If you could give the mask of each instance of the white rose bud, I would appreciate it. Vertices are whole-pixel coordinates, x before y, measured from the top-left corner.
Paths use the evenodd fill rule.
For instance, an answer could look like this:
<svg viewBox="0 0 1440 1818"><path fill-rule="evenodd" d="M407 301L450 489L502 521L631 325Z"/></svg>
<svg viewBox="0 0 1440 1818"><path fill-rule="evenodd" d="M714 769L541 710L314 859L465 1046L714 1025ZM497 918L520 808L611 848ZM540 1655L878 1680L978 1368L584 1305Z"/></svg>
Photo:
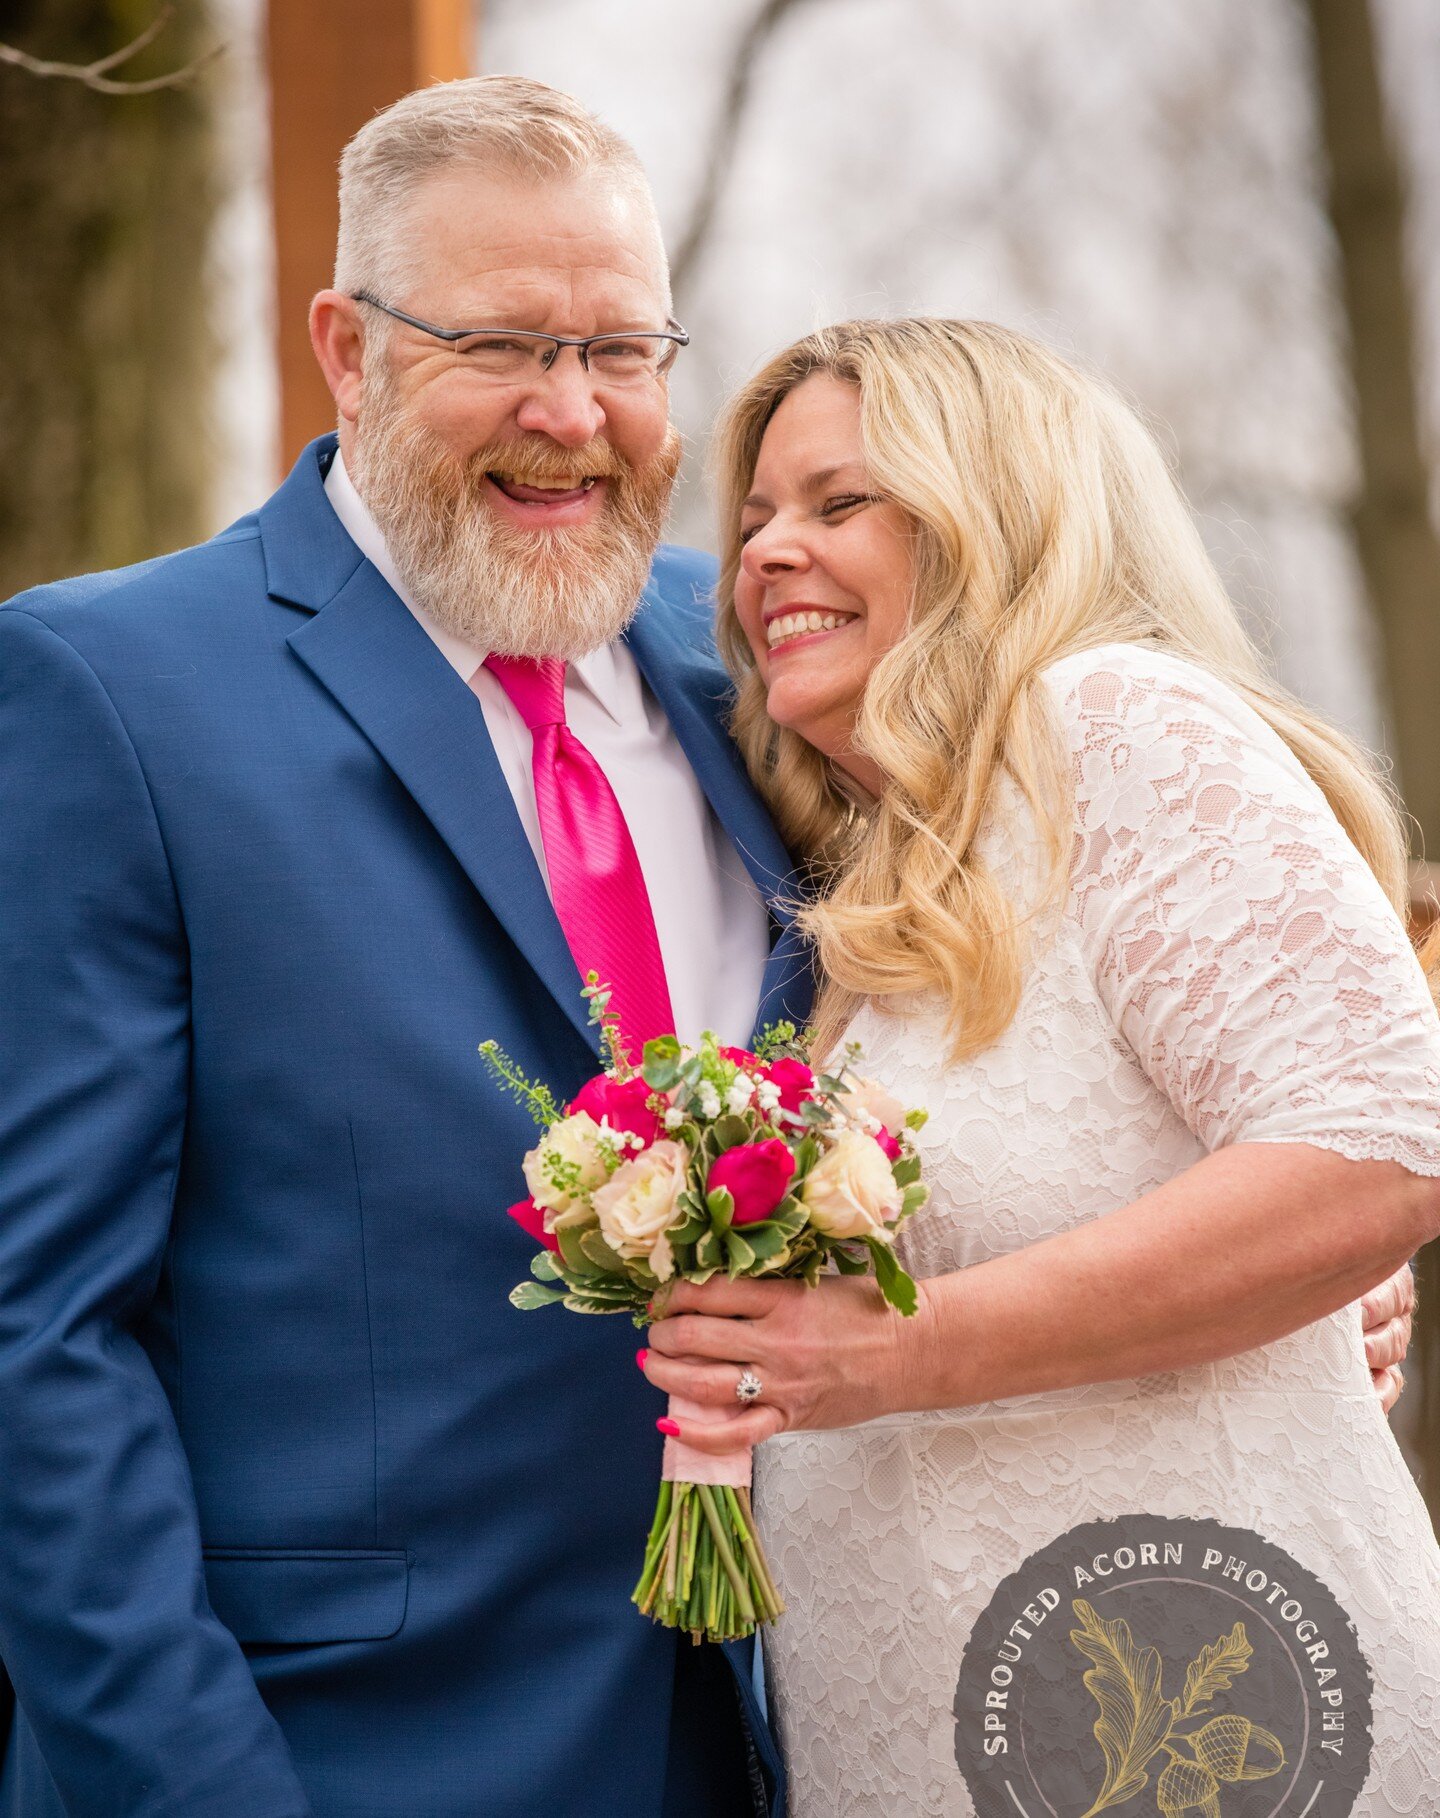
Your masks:
<svg viewBox="0 0 1440 1818"><path fill-rule="evenodd" d="M624 1258L647 1258L657 1278L667 1280L673 1272L673 1257L666 1232L677 1220L677 1203L686 1181L688 1154L682 1145L664 1138L637 1157L624 1163L591 1198L605 1242Z"/></svg>
<svg viewBox="0 0 1440 1818"><path fill-rule="evenodd" d="M558 1215L570 1210L577 1201L607 1179L607 1164L602 1143L604 1133L589 1113L582 1112L568 1116L555 1125L524 1159L523 1170L532 1199L550 1215ZM551 1217L546 1218L547 1230L551 1225Z"/></svg>
<svg viewBox="0 0 1440 1818"><path fill-rule="evenodd" d="M885 1229L885 1222L898 1216L903 1202L903 1190L895 1183L888 1158L872 1137L854 1130L843 1130L807 1175L799 1192L815 1228L834 1238L875 1237L888 1242L892 1234Z"/></svg>
<svg viewBox="0 0 1440 1818"><path fill-rule="evenodd" d="M872 1080L861 1078L853 1081L849 1088L839 1095L839 1101L846 1111L863 1123L863 1117L874 1118L894 1135L898 1135L905 1126L906 1110L903 1104L883 1087Z"/></svg>

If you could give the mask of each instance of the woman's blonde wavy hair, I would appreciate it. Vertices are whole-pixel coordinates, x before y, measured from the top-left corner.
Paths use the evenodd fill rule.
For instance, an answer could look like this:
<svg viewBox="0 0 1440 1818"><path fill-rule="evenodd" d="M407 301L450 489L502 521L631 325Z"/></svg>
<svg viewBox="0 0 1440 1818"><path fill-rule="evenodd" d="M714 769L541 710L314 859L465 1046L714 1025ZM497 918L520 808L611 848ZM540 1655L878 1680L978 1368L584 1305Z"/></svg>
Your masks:
<svg viewBox="0 0 1440 1818"><path fill-rule="evenodd" d="M1402 917L1406 908L1406 843L1396 800L1372 763L1353 743L1269 680L1205 549L1190 512L1151 433L1112 389L1036 342L994 324L946 319L856 320L817 331L770 361L725 408L714 444L723 541L718 639L738 689L732 732L787 844L809 870L817 895L799 910L823 975L815 1030L822 1053L834 1044L860 999L935 989L948 1005L952 1060L982 1050L1005 1031L1020 1004L1026 957L1026 924L976 848L1002 773L1013 779L1035 819L1049 880L1031 914L1064 902L1072 847L1070 785L1039 677L1062 656L1109 642L1148 642L1204 667L1244 698L1298 756ZM740 559L739 523L766 427L781 400L814 373L829 374L858 388L866 463L875 493L899 504L911 523L916 581L908 631L871 671L853 741L887 776L883 798L865 803L827 758L767 716L765 688L732 603Z"/></svg>

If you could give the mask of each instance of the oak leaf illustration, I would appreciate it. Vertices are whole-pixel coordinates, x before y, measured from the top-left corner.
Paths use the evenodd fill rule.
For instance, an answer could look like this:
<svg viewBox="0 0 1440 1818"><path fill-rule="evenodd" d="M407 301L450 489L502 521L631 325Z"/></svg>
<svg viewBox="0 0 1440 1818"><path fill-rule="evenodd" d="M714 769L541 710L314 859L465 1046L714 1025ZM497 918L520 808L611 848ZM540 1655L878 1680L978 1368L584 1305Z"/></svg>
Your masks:
<svg viewBox="0 0 1440 1818"><path fill-rule="evenodd" d="M1161 1695L1162 1661L1156 1648L1137 1649L1128 1624L1122 1619L1104 1622L1086 1600L1075 1599L1071 1607L1080 1626L1069 1634L1073 1644L1094 1663L1084 1674L1084 1682L1100 1710L1093 1729L1105 1763L1105 1776L1098 1796L1083 1817L1087 1818L1133 1797L1148 1785L1148 1766L1166 1742L1179 1713L1178 1703Z"/></svg>
<svg viewBox="0 0 1440 1818"><path fill-rule="evenodd" d="M1238 1621L1228 1636L1220 1636L1213 1644L1203 1647L1191 1663L1187 1671L1180 1715L1186 1717L1210 1702L1219 1692L1230 1689L1234 1677L1247 1670L1253 1651L1243 1623Z"/></svg>

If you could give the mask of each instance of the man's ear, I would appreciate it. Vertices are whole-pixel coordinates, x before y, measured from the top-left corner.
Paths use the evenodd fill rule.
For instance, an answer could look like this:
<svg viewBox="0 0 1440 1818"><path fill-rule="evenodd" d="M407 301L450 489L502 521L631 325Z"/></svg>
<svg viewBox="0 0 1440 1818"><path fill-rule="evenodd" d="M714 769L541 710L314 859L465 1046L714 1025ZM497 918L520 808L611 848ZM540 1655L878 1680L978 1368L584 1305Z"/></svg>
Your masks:
<svg viewBox="0 0 1440 1818"><path fill-rule="evenodd" d="M365 347L365 336L357 305L354 300L334 290L321 290L312 301L309 314L309 330L313 350L342 418L353 423L358 416Z"/></svg>

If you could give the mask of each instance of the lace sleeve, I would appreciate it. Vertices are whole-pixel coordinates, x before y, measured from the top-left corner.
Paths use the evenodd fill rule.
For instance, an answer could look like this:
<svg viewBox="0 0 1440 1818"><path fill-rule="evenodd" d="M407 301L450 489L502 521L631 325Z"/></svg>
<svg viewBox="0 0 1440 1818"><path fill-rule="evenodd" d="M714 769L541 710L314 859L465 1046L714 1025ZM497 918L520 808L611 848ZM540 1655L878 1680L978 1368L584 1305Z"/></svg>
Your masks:
<svg viewBox="0 0 1440 1818"><path fill-rule="evenodd" d="M1153 1080L1209 1150L1238 1141L1309 1142L1358 1159L1396 1159L1416 1173L1440 1176L1440 1022L1404 929L1369 870L1293 754L1234 692L1192 664L1136 646L1111 646L1062 661L1048 677L1071 754L1077 823L1071 904L1097 987L1115 1026Z"/></svg>

